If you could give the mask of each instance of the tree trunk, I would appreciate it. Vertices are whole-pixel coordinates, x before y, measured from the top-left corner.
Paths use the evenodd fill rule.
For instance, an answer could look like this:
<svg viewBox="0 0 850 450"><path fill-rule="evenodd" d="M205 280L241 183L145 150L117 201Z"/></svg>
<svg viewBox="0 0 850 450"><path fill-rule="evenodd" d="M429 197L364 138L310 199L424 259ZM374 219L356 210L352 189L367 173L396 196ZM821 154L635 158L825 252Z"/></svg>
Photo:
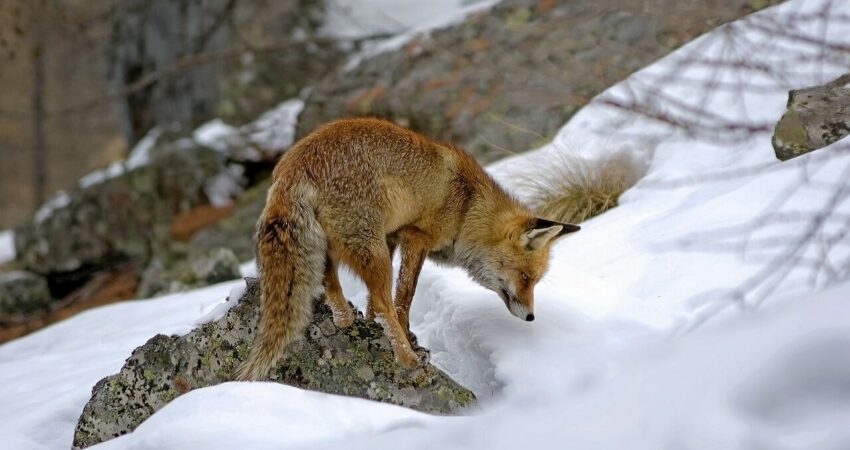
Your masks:
<svg viewBox="0 0 850 450"><path fill-rule="evenodd" d="M37 208L44 203L47 178L47 153L44 130L44 102L45 80L44 45L44 39L42 26L42 19L44 11L44 0L37 0L32 3L31 52L33 76L31 97L32 113L32 141L33 145L32 174L34 207Z"/></svg>

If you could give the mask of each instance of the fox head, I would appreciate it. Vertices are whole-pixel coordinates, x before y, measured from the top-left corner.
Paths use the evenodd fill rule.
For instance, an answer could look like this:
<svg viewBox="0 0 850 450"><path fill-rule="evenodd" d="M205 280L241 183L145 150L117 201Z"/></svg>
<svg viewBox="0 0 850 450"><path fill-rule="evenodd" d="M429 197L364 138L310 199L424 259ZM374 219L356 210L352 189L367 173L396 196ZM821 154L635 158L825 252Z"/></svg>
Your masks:
<svg viewBox="0 0 850 450"><path fill-rule="evenodd" d="M486 236L476 239L476 243L464 249L463 264L474 281L486 288L497 293L514 316L526 321L534 321L534 287L547 271L550 250L552 243L561 236L578 231L580 227L573 224L555 222L544 219L518 216L490 225Z"/></svg>

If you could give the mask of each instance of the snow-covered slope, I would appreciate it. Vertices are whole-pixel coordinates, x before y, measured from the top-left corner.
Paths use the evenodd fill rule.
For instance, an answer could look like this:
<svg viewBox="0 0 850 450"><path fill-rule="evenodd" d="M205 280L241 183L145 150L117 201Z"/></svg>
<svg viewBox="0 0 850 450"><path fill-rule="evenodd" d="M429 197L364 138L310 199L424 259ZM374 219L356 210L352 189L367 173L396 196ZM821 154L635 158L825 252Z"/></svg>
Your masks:
<svg viewBox="0 0 850 450"><path fill-rule="evenodd" d="M475 285L459 270L442 269L426 262L413 304L411 323L421 342L432 350L432 361L478 394L482 406L463 417L432 417L391 406L262 383L230 383L189 393L175 400L131 434L98 446L105 449L262 448L417 448L746 449L838 449L850 446L850 353L850 284L840 283L815 295L830 279L810 279L806 264L793 265L770 293L761 285L736 297L740 283L764 278L767 264L790 254L786 245L745 247L738 241L761 242L759 238L786 237L788 244L811 225L805 214L795 222L758 222L767 210L794 213L818 212L831 196L825 180L845 181L850 154L841 143L786 163L775 162L766 127L742 133L714 125L729 123L774 123L782 114L788 89L828 81L850 66L850 62L803 43L765 35L750 23L740 23L703 37L612 89L571 119L551 145L493 166L494 176L523 194L516 180L551 162L555 154L571 149L591 159L600 152L625 148L649 159L647 177L623 197L621 206L590 221L555 248L549 275L536 287L536 321L527 324L512 317L495 295ZM222 311L218 305L241 280L187 293L95 309L0 348L0 449L68 448L77 418L96 380L117 370L132 349L157 333L186 333L200 318ZM712 133L686 132L619 107L636 98L652 102L655 114L694 104L711 113L697 118ZM830 14L846 14L848 1L795 0L759 13L760 18L780 17L784 13L808 14L826 5ZM812 21L815 34L850 47L850 31L837 23L825 28ZM342 280L346 295L362 308L366 296L364 286L347 274ZM750 89L702 93L693 84L715 87L744 78ZM771 66L771 75L741 71L741 57L756 67ZM715 62L708 68L681 64L697 57ZM797 190L803 172L820 182ZM839 261L847 256L847 245L827 255ZM833 208L847 216L850 206L842 202ZM747 39L729 46L734 31Z"/></svg>
<svg viewBox="0 0 850 450"><path fill-rule="evenodd" d="M499 162L494 169L503 181L522 191L519 181L567 150L592 159L607 151L630 151L649 161L648 175L621 198L621 206L585 225L581 232L558 247L552 271L568 275L554 279L551 293L564 292L560 300L589 314L620 315L665 329L673 321L686 330L736 305L755 306L769 296L775 299L806 292L834 281L805 263L822 258L845 261L850 253L846 246L832 245L826 252L815 238L799 249L795 247L823 218L825 238L845 224L850 207L846 193L827 215L828 206L850 175L850 142L840 141L829 148L786 162L777 161L770 141L774 126L785 110L788 90L821 84L847 72L850 62L850 20L846 16L850 1L792 1L721 28L693 42L610 89L571 119L551 144L535 152ZM586 292L587 284L601 287L594 302L569 292ZM819 43L828 42L834 51Z"/></svg>

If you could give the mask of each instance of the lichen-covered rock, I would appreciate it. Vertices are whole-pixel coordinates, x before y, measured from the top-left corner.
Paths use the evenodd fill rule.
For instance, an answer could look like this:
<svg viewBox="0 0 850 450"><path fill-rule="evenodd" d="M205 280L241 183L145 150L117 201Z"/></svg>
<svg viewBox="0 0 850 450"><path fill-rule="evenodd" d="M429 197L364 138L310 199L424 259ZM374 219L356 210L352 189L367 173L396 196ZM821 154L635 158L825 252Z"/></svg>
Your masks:
<svg viewBox="0 0 850 450"><path fill-rule="evenodd" d="M693 38L725 22L746 15L755 7L767 6L777 1L721 0L709 3L672 0L641 1L599 0L545 1L537 0L503 0L486 13L477 14L458 24L414 40L398 51L389 52L361 62L356 69L327 77L314 88L299 118L297 136L302 137L323 123L343 116L370 115L388 118L430 136L459 144L481 161L490 161L546 143L570 116L597 94Z"/></svg>
<svg viewBox="0 0 850 450"><path fill-rule="evenodd" d="M225 170L222 156L215 151L202 147L191 147L191 141L180 140L170 144L171 148L160 153L149 163L117 174L104 174L99 180L91 181L67 194L62 194L41 208L32 220L16 229L15 240L17 259L26 269L40 274L71 273L79 271L97 271L118 261L133 260L146 261L161 242L170 241L169 223L176 214L209 203L208 187L210 182Z"/></svg>
<svg viewBox="0 0 850 450"><path fill-rule="evenodd" d="M52 301L46 279L39 275L29 272L20 270L0 274L0 314L25 314L46 309Z"/></svg>
<svg viewBox="0 0 850 450"><path fill-rule="evenodd" d="M204 254L186 259L176 258L174 262L166 263L161 259L152 260L142 274L137 296L144 298L196 288L230 280L241 278L240 264L235 254L228 248L219 247L208 251Z"/></svg>
<svg viewBox="0 0 850 450"><path fill-rule="evenodd" d="M850 74L846 74L824 85L789 91L787 110L775 127L772 142L777 158L784 161L827 146L850 134Z"/></svg>
<svg viewBox="0 0 850 450"><path fill-rule="evenodd" d="M84 448L129 432L170 401L185 392L231 380L235 368L247 357L249 345L256 333L259 301L259 283L253 279L247 279L248 287L241 300L220 319L200 326L185 336L156 336L134 351L119 373L103 379L95 385L92 396L83 411L75 431L73 448ZM316 300L314 319L301 338L288 347L282 360L270 375L269 380L318 391L353 396L396 404L431 413L448 414L474 404L475 396L432 365L411 370L395 365L390 345L379 324L358 318L350 328L338 329L333 323L332 314L322 301Z"/></svg>

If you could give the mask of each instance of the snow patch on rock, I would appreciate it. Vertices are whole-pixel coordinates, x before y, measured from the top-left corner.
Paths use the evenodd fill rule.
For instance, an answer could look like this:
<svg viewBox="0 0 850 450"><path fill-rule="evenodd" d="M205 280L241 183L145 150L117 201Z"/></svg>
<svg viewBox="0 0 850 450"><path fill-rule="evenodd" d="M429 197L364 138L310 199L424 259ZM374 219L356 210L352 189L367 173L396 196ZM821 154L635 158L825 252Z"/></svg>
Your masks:
<svg viewBox="0 0 850 450"><path fill-rule="evenodd" d="M304 108L304 102L300 99L289 99L263 114L255 121L239 127L234 127L225 123L220 119L215 119L202 125L194 131L193 138L195 142L223 153L230 159L241 161L249 161L272 160L290 147L294 140L298 116Z"/></svg>
<svg viewBox="0 0 850 450"><path fill-rule="evenodd" d="M16 255L14 243L14 232L10 230L4 230L0 232L0 264L6 263L15 259Z"/></svg>

